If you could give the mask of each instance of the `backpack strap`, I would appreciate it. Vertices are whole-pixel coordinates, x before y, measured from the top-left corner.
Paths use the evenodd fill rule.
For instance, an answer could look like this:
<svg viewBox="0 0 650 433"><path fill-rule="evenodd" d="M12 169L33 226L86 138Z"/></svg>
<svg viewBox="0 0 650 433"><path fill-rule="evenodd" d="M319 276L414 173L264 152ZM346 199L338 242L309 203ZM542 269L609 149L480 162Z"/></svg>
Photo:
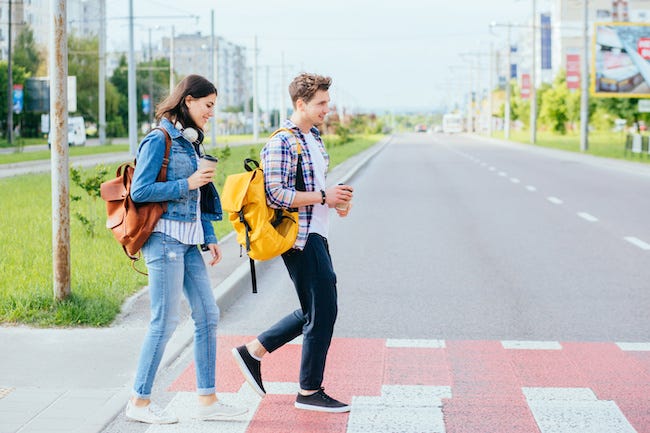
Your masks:
<svg viewBox="0 0 650 433"><path fill-rule="evenodd" d="M305 192L306 188L302 166L302 150L301 141L294 131L288 128L279 128L271 134L270 138L272 138L276 135L281 132L287 132L293 136L296 140L298 158L297 165L295 190Z"/></svg>

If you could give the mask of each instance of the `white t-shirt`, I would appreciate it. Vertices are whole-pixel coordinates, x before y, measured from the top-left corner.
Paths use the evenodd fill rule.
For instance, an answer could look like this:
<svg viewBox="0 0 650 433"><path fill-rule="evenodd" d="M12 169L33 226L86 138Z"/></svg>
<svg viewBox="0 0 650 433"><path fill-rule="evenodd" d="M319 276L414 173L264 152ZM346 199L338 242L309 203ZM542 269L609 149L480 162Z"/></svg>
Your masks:
<svg viewBox="0 0 650 433"><path fill-rule="evenodd" d="M314 176L315 190L317 191L326 189L325 177L326 169L325 161L315 137L310 132L304 135L314 169L313 178ZM309 229L309 233L317 233L326 238L328 237L329 221L329 209L326 203L324 206L318 203L314 205L312 217Z"/></svg>

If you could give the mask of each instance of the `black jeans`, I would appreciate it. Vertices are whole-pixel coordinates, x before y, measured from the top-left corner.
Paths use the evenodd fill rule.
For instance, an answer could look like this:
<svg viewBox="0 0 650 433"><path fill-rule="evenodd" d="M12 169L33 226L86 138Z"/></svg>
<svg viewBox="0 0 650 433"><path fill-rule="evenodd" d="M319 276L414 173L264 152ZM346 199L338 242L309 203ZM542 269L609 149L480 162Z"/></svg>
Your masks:
<svg viewBox="0 0 650 433"><path fill-rule="evenodd" d="M300 374L300 388L306 390L318 390L322 384L326 358L330 344L337 315L337 299L336 280L326 239L318 234L310 234L303 250L290 250L282 256L299 298L301 308L286 316L266 331L259 335L258 339L267 351L272 352L303 333L302 356Z"/></svg>

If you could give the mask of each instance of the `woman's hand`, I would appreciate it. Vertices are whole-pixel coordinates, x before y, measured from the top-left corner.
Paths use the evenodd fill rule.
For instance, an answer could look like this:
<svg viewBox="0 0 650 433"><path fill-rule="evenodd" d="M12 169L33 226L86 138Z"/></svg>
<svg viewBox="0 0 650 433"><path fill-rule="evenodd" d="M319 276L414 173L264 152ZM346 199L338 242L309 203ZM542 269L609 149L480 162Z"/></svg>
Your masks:
<svg viewBox="0 0 650 433"><path fill-rule="evenodd" d="M218 244L208 244L207 246L210 253L213 259L209 261L210 266L213 266L220 262L222 258L222 255L221 250Z"/></svg>
<svg viewBox="0 0 650 433"><path fill-rule="evenodd" d="M189 190L195 190L208 183L211 182L215 173L215 169L209 169L200 169L195 172L187 179L188 181Z"/></svg>

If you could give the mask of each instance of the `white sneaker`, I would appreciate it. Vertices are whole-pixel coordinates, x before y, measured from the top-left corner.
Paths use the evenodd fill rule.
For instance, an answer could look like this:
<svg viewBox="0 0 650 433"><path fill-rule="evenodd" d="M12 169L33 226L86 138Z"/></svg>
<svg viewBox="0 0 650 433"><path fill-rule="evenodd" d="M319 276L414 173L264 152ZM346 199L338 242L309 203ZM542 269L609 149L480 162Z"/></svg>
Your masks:
<svg viewBox="0 0 650 433"><path fill-rule="evenodd" d="M172 413L162 409L154 403L150 403L149 405L141 407L135 406L130 399L127 404L125 413L126 417L131 420L149 424L173 424L178 422L178 418Z"/></svg>
<svg viewBox="0 0 650 433"><path fill-rule="evenodd" d="M210 421L229 420L245 414L249 411L247 408L233 406L225 404L220 401L218 401L208 406L199 405L196 418L205 421Z"/></svg>

